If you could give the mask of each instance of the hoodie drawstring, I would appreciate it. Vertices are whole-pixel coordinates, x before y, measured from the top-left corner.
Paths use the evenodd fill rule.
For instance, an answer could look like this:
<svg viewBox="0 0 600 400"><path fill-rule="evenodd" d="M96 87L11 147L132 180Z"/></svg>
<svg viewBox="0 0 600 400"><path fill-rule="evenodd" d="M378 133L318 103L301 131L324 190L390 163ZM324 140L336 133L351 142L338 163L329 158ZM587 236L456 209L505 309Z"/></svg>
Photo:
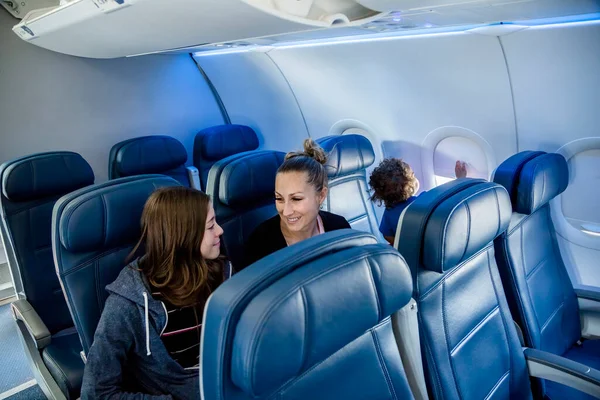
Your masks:
<svg viewBox="0 0 600 400"><path fill-rule="evenodd" d="M145 324L146 340L147 356L151 356L150 346L149 325L149 321L148 300L148 296L146 292L143 292L144 301L145 309Z"/></svg>

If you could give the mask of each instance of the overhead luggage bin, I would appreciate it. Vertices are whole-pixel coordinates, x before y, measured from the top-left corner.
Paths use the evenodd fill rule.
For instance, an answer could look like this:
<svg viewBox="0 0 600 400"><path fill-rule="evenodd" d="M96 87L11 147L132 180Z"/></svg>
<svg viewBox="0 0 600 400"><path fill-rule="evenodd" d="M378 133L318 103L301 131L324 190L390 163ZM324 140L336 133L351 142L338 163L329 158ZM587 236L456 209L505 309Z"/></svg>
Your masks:
<svg viewBox="0 0 600 400"><path fill-rule="evenodd" d="M351 25L364 23L377 16L378 12L369 9L352 0L122 0L75 0L55 7L36 10L28 13L19 24L13 27L13 31L23 39L35 45L60 53L89 58L112 58L172 50L183 48L310 30L327 28L338 24Z"/></svg>
<svg viewBox="0 0 600 400"><path fill-rule="evenodd" d="M244 46L265 46L285 42L411 31L461 27L465 29L502 21L524 21L549 18L581 15L600 12L600 2L585 0L571 0L564 2L541 0L516 1L512 0L69 0L28 0L37 6L12 29L21 38L35 45L60 53L89 58L114 58L155 53L207 51ZM55 1L56 6L47 7L49 1Z"/></svg>

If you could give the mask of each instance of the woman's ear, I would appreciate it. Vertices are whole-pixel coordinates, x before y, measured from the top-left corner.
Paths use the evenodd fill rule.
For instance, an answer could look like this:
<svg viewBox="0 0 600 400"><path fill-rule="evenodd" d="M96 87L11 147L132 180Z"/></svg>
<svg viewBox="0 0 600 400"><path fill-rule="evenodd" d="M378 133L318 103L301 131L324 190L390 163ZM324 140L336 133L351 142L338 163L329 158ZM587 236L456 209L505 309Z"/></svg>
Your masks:
<svg viewBox="0 0 600 400"><path fill-rule="evenodd" d="M319 201L320 205L322 205L327 196L328 191L328 187L326 185L321 191L319 195Z"/></svg>

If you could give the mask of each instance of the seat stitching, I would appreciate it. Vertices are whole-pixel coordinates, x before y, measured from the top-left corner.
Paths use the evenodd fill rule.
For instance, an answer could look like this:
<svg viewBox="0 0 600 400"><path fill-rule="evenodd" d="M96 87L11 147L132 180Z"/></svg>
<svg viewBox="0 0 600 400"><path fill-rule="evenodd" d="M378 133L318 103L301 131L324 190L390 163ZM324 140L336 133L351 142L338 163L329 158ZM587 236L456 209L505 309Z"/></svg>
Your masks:
<svg viewBox="0 0 600 400"><path fill-rule="evenodd" d="M499 386L505 378L510 372L510 370L507 371L507 372L503 374L492 388L488 393L484 399L484 400L488 400L497 387L499 387Z"/></svg>
<svg viewBox="0 0 600 400"><path fill-rule="evenodd" d="M452 276L466 264L470 261L480 256L485 252L488 251L491 246L493 246L492 242L487 246L459 264L448 272L443 275L439 282L438 282L421 295L420 294L420 299L424 299L433 291L438 287L447 279Z"/></svg>
<svg viewBox="0 0 600 400"><path fill-rule="evenodd" d="M382 314L383 313L378 293L371 266L371 259L367 258L369 259L366 259L367 263L367 268L372 286L373 286L373 291L377 307L378 315L378 320L381 320ZM377 263L374 261L376 267L378 267Z"/></svg>
<svg viewBox="0 0 600 400"><path fill-rule="evenodd" d="M505 238L502 238L501 248L506 266L509 273L514 290L518 291L518 285L516 273L511 267L512 263L510 260L508 245L508 236L505 236ZM527 321L525 307L523 303L523 298L518 294L515 296L517 301L520 316L523 321ZM533 343L533 338L530 331L529 327L526 323L524 327L524 333L527 335L529 343ZM516 265L515 268L519 268Z"/></svg>
<svg viewBox="0 0 600 400"><path fill-rule="evenodd" d="M316 369L321 365L331 358L331 356L335 354L346 347L350 344L354 342L354 341L348 343L341 348L324 359L316 363L307 370L300 375L291 379L287 382L281 385L279 389L275 392L281 392L285 390L294 384L302 379ZM366 331L361 337L367 333L376 329L390 322L391 318L387 317L375 326Z"/></svg>
<svg viewBox="0 0 600 400"><path fill-rule="evenodd" d="M444 330L444 334L446 343L446 347L449 351L450 347L450 342L448 334L448 330L446 314L445 307L445 296L446 286L444 281L442 285L442 297L441 301L442 307L442 319ZM450 367L451 366L452 377L458 394L459 394L459 398L463 398L460 388L457 381L455 367L452 359L452 355L450 351L447 352Z"/></svg>
<svg viewBox="0 0 600 400"><path fill-rule="evenodd" d="M302 351L302 355L301 370L304 369L307 361L307 348L309 348L308 343L309 338L308 331L308 302L305 291L304 287L300 287L300 291L303 303L304 311L304 338Z"/></svg>
<svg viewBox="0 0 600 400"><path fill-rule="evenodd" d="M547 326L554 316L562 309L564 305L564 301L557 306L557 307L544 323L541 328L539 333L543 333L543 331Z"/></svg>
<svg viewBox="0 0 600 400"><path fill-rule="evenodd" d="M507 328L507 322L505 319L504 315L500 309L500 314L503 321L503 326L506 337L506 342L508 347L509 367L512 370L513 362L513 358L510 346L509 340L509 336ZM496 298L498 305L500 305L500 300L496 286L496 283L493 277L492 270L492 264L490 258L490 254L491 253L487 252L488 270ZM511 381L509 386L513 387L512 382L512 374L511 376Z"/></svg>
<svg viewBox="0 0 600 400"><path fill-rule="evenodd" d="M500 234L501 224L501 210L499 202L497 190L494 190L495 199L497 208L499 212L498 213L498 219L497 217L498 227L495 236L496 238Z"/></svg>
<svg viewBox="0 0 600 400"><path fill-rule="evenodd" d="M464 337L452 348L451 353L452 355L458 347L472 336L478 328L486 324L500 307L497 304L493 309L482 318Z"/></svg>
<svg viewBox="0 0 600 400"><path fill-rule="evenodd" d="M398 399L398 398L392 383L387 366L385 365L381 348L379 341L375 333L374 329L371 329L370 332L374 342L379 362L382 368L387 385L391 395L393 399Z"/></svg>
<svg viewBox="0 0 600 400"><path fill-rule="evenodd" d="M526 280L527 280L538 271L545 262L546 261L549 259L549 255L546 255L546 256L542 258L530 272L526 274Z"/></svg>

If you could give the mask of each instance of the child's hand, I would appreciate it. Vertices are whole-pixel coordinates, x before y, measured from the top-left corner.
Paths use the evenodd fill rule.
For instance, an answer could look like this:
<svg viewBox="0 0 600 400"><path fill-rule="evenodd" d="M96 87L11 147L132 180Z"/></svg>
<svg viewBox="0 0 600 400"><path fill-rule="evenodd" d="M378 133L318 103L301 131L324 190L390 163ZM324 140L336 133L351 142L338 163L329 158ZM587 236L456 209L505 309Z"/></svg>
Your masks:
<svg viewBox="0 0 600 400"><path fill-rule="evenodd" d="M457 160L455 166L455 174L456 178L462 178L467 177L467 163L460 160Z"/></svg>

